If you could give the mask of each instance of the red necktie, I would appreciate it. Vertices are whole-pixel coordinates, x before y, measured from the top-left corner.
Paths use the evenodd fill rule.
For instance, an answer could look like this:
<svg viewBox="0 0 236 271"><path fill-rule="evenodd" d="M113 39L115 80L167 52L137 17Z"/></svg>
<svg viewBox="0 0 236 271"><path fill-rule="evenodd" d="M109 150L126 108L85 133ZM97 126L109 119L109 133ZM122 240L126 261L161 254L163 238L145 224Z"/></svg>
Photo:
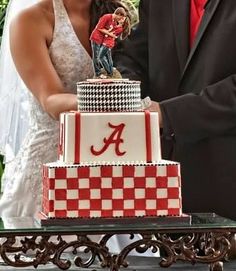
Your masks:
<svg viewBox="0 0 236 271"><path fill-rule="evenodd" d="M208 0L191 0L190 17L190 46L191 48L193 44L199 27L202 17L204 13L204 7L207 1Z"/></svg>

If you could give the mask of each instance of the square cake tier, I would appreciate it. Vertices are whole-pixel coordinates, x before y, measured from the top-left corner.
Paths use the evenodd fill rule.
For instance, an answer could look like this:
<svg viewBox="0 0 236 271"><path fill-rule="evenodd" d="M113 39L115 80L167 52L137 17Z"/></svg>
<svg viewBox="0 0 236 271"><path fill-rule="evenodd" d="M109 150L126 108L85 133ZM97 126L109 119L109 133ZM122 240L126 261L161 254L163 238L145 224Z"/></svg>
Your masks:
<svg viewBox="0 0 236 271"><path fill-rule="evenodd" d="M124 162L127 163L137 163L156 162L161 160L161 154L159 128L158 116L158 112L141 111L143 112L95 113L66 112L60 115L60 133L59 156L60 161L73 164L92 163L115 162L116 164Z"/></svg>
<svg viewBox="0 0 236 271"><path fill-rule="evenodd" d="M77 165L65 165L58 162L45 164L43 168L43 213L50 218L90 218L99 217L103 218L128 217L182 216L181 180L180 173L180 165L174 162L162 160L158 163L153 164L131 165L89 165L85 166Z"/></svg>

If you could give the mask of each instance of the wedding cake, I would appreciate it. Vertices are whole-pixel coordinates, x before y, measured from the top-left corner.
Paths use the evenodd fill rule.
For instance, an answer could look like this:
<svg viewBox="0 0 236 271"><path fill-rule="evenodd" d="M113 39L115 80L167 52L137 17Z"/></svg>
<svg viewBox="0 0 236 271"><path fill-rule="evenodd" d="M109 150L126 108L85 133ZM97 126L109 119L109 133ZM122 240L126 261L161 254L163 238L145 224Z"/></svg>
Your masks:
<svg viewBox="0 0 236 271"><path fill-rule="evenodd" d="M62 113L60 117L60 126L58 156L58 161L43 165L43 212L47 218L116 218L139 217L182 216L181 180L179 163L162 160L161 153L158 116L158 112L151 112L142 109L140 93L140 82L125 80L101 80L97 79L78 83L78 111Z"/></svg>

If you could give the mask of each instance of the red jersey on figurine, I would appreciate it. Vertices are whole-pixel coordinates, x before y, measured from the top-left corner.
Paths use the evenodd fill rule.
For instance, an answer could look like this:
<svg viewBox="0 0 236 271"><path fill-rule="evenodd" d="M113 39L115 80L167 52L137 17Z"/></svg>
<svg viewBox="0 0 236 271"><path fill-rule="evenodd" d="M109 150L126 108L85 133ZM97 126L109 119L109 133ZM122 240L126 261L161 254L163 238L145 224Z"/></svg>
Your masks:
<svg viewBox="0 0 236 271"><path fill-rule="evenodd" d="M93 53L93 61L95 76L95 78L120 78L121 76L119 72L113 67L113 62L112 60L111 49L115 46L115 42L117 38L125 39L130 33L130 20L124 8L120 7L115 10L113 14L106 14L102 16L97 24L90 37Z"/></svg>

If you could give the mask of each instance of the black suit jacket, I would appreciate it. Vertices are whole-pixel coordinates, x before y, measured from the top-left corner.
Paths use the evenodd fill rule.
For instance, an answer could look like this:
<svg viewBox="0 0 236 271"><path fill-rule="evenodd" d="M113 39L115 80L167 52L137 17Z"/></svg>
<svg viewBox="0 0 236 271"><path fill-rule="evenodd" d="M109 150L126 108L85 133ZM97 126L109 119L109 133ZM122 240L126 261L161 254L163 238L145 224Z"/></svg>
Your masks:
<svg viewBox="0 0 236 271"><path fill-rule="evenodd" d="M190 0L140 0L140 24L124 44L120 54L115 55L114 59L125 76L142 81L142 96L151 96L151 99L160 102L164 123L162 139L162 146L163 158L175 160L181 162L182 176L183 210L187 212L205 212L212 211L224 216L236 219L236 0L211 0L206 3L204 15L193 47L189 49L189 17Z"/></svg>

